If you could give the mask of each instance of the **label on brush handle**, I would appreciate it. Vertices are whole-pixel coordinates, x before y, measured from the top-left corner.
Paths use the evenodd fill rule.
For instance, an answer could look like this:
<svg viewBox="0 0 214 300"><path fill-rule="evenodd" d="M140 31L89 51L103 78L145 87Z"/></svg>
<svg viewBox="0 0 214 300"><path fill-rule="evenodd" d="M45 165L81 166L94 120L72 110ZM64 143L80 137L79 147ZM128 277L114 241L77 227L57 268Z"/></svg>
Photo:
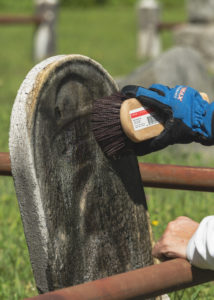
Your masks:
<svg viewBox="0 0 214 300"><path fill-rule="evenodd" d="M152 126L159 124L159 123L156 119L154 114L152 110L148 109L143 108L145 107L142 107L129 111L130 117L135 131L141 130ZM152 112L152 116L151 114Z"/></svg>

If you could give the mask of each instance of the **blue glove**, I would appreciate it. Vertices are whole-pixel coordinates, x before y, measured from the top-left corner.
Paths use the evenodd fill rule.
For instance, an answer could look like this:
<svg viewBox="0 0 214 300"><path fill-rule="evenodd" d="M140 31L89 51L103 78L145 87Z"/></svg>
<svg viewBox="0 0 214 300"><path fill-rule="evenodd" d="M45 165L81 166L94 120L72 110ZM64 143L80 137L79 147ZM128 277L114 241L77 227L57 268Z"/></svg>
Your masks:
<svg viewBox="0 0 214 300"><path fill-rule="evenodd" d="M131 98L135 97L144 105L155 110L159 113L165 116L164 119L164 124L165 130L157 137L148 141L141 146L145 148L145 144L148 144L149 151L145 153L158 150L175 143L189 143L195 141L205 145L214 145L214 124L213 119L214 103L210 104L201 97L200 93L191 87L178 85L173 88L158 84L154 84L148 89L138 86L129 85L124 87L121 92L127 97ZM140 148L139 145L135 147Z"/></svg>

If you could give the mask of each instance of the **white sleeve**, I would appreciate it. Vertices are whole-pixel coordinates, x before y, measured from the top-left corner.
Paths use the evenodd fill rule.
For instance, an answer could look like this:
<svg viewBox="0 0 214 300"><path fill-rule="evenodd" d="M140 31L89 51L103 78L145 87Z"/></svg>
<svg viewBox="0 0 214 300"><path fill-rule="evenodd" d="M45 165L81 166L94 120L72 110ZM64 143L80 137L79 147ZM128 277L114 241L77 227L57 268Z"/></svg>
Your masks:
<svg viewBox="0 0 214 300"><path fill-rule="evenodd" d="M199 268L205 269L209 269L214 270L214 216L208 216L203 219L199 225L198 229L196 231L190 240L187 247L187 258L191 263L193 265Z"/></svg>

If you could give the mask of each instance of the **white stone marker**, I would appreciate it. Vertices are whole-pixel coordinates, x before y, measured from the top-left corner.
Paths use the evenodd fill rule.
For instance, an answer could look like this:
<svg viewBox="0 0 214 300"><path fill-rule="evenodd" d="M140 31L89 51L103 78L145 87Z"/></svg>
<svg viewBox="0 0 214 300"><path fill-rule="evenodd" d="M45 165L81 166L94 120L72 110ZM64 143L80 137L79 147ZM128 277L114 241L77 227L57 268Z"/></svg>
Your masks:
<svg viewBox="0 0 214 300"><path fill-rule="evenodd" d="M36 8L36 15L41 18L42 18L43 21L38 25L34 35L33 59L37 62L49 57L55 54L56 52L56 25L58 13L59 1L57 0L35 0Z"/></svg>
<svg viewBox="0 0 214 300"><path fill-rule="evenodd" d="M156 0L140 0L137 5L138 28L137 47L137 56L140 58L152 58L156 57L160 54L161 50L161 44L160 37L158 31L158 25L160 21L160 9L159 5Z"/></svg>

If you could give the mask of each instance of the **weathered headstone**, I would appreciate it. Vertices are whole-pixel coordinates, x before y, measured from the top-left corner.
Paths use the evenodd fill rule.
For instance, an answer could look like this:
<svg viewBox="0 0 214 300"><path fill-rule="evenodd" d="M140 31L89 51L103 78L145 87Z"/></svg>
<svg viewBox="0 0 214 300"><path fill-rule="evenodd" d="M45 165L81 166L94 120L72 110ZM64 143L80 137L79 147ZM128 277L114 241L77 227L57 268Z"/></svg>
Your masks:
<svg viewBox="0 0 214 300"><path fill-rule="evenodd" d="M137 45L137 56L140 58L146 58L144 57L152 58L156 57L160 54L161 50L161 42L160 37L158 33L158 25L160 21L160 8L156 0L140 0L137 5L138 28Z"/></svg>
<svg viewBox="0 0 214 300"><path fill-rule="evenodd" d="M214 1L212 0L187 0L188 17L190 22L214 22Z"/></svg>
<svg viewBox="0 0 214 300"><path fill-rule="evenodd" d="M130 74L124 78L118 79L118 83L120 88L128 84L132 84L141 85L145 87L149 87L152 83L158 83L166 85L173 87L178 84L190 86L200 91L206 92L212 100L214 93L214 86L212 78L210 77L205 65L204 61L200 54L196 51L190 48L180 47L175 47L165 52L157 58L136 69Z"/></svg>
<svg viewBox="0 0 214 300"><path fill-rule="evenodd" d="M59 0L34 0L36 7L36 14L42 21L37 27L34 36L34 40L33 57L36 62L40 61L55 54L56 52L56 23L58 14Z"/></svg>
<svg viewBox="0 0 214 300"><path fill-rule="evenodd" d="M189 21L186 25L175 28L174 33L174 40L177 45L179 45L191 47L199 51L204 58L207 65L211 70L214 70L214 0L188 0L188 5Z"/></svg>
<svg viewBox="0 0 214 300"><path fill-rule="evenodd" d="M214 70L214 24L189 24L187 25L182 27L178 27L174 32L174 39L177 45L182 45L187 47L191 47L196 50L199 51L205 60L205 64L209 69Z"/></svg>
<svg viewBox="0 0 214 300"><path fill-rule="evenodd" d="M131 152L119 158L110 160L106 158L96 142L91 130L90 115L94 99L110 94L118 89L116 84L107 72L96 62L86 57L77 55L69 55L50 58L36 66L31 70L22 84L17 95L12 112L9 144L13 176L31 261L37 287L40 292L44 292L88 281L152 264L150 236L146 211L147 207L136 158Z"/></svg>

